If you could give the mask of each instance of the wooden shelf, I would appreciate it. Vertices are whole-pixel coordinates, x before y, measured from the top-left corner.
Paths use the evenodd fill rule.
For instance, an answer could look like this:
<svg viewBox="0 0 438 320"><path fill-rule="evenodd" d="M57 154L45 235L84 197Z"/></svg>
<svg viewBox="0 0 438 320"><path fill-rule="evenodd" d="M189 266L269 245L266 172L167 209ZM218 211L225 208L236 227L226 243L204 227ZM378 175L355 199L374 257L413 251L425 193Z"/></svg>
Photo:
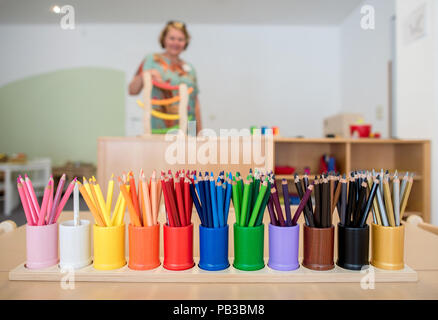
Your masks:
<svg viewBox="0 0 438 320"><path fill-rule="evenodd" d="M414 174L414 183L406 210L412 212L420 212L424 222L430 222L430 141L426 140L371 139L350 139L334 138L308 139L278 137L274 139L274 166L290 166L295 167L295 172L301 175L307 166L313 174L309 175L309 179L313 179L314 173L319 172L319 165L321 156L327 154L335 157L337 169L341 174L356 170L388 170L392 173L397 170L401 179L406 171ZM295 175L275 175L279 179L293 180Z"/></svg>

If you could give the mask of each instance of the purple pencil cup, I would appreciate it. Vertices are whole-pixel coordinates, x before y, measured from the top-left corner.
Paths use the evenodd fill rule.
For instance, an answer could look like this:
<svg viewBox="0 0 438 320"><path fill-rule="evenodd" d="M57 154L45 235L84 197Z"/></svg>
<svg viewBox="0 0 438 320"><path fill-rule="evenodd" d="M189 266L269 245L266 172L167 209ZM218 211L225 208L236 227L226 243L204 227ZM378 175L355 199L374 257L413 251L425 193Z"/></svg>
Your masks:
<svg viewBox="0 0 438 320"><path fill-rule="evenodd" d="M268 265L271 269L283 271L289 271L297 269L300 267L298 259L299 251L299 225L287 227L280 227L269 224L269 260Z"/></svg>

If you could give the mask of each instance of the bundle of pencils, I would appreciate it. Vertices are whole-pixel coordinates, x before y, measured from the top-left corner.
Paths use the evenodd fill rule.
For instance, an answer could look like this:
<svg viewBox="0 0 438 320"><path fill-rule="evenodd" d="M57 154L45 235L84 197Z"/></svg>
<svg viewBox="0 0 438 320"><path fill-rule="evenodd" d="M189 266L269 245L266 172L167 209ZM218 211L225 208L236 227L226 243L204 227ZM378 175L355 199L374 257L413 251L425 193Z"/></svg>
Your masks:
<svg viewBox="0 0 438 320"><path fill-rule="evenodd" d="M137 186L133 173L129 172L127 175L123 173L122 177L118 177L118 181L120 190L119 196L121 203L121 207L120 217L116 217L117 221L123 222L123 218L126 206L128 210L131 224L136 227L144 227L153 226L158 223L159 206L161 198L161 184L157 182L156 171L154 170L151 177L148 182L143 170L141 169L139 174Z"/></svg>
<svg viewBox="0 0 438 320"><path fill-rule="evenodd" d="M20 198L28 224L32 226L37 226L48 225L56 223L64 207L72 192L77 179L75 177L68 186L66 191L62 197L62 194L66 179L65 173L63 174L58 185L55 196L54 195L54 181L52 176L51 176L47 185L45 188L42 202L40 207L35 193L31 179L26 174L24 180L21 175L17 179L17 186Z"/></svg>
<svg viewBox="0 0 438 320"><path fill-rule="evenodd" d="M236 172L236 176L232 178L232 196L236 219L236 223L240 226L245 227L256 227L262 225L264 212L270 198L271 191L271 183L270 179L272 176L272 172L264 175L262 172L255 170L254 176L251 169L248 176L243 180L239 172Z"/></svg>
<svg viewBox="0 0 438 320"><path fill-rule="evenodd" d="M311 195L313 189L313 185L306 186L306 191L307 192L303 193L303 189L297 189L299 195L301 200L299 205L292 218L292 215L290 207L288 181L285 179L282 180L281 184L284 202L284 215L279 199L279 193L277 189L277 185L274 175L271 178L271 191L270 198L268 202L268 209L270 216L270 221L272 225L284 227L288 227L297 225L298 220L302 212L304 211L306 221L312 221L313 226L313 220L312 216L308 217L308 207L307 205Z"/></svg>
<svg viewBox="0 0 438 320"><path fill-rule="evenodd" d="M83 183L78 182L79 190L95 220L95 224L102 227L107 227L118 226L123 224L125 208L126 204L120 193L119 194L111 216L111 209L114 190L114 184L113 175L112 175L107 187L106 200L104 197L100 186L94 176L88 180L83 176Z"/></svg>
<svg viewBox="0 0 438 320"><path fill-rule="evenodd" d="M353 226L353 222L359 226L366 210L365 206L367 202L366 193L366 189L360 189L360 186L366 186L364 179L366 177L358 176L357 181L349 185L349 179L333 172L330 172L314 177L313 184L309 184L309 178L307 174L302 177L295 175L294 182L301 201L298 209L304 210L305 216L305 222L308 227L325 228L332 227L334 211L336 208L342 225L349 226ZM314 194L315 202L313 207L310 195L312 191L314 189ZM370 200L372 203L373 194ZM302 190L306 188L306 193ZM308 199L305 195L309 195Z"/></svg>
<svg viewBox="0 0 438 320"><path fill-rule="evenodd" d="M216 179L211 171L210 175L206 171L204 177L200 171L198 177L193 173L193 183L190 182L190 187L192 198L203 227L212 228L216 228L225 227L228 223L228 217L232 191L232 175L230 172L227 176L222 170Z"/></svg>
<svg viewBox="0 0 438 320"><path fill-rule="evenodd" d="M189 171L185 172L185 170L177 171L174 177L170 169L166 175L162 170L161 175L161 189L163 193L165 205L167 225L171 227L183 227L191 224L192 213L193 205L192 190L194 182L192 176L197 173L195 172L190 173ZM199 205L195 202L195 206Z"/></svg>
<svg viewBox="0 0 438 320"><path fill-rule="evenodd" d="M375 193L374 199L372 199L372 203L366 203L366 210L372 209L373 215L373 222L378 225L391 227L400 226L401 220L403 218L413 183L413 174L406 172L402 180L400 181L397 171L391 176L387 170L384 174L383 168L378 174L374 169L370 172L362 173L364 179L366 180L370 196ZM360 226L364 225L368 216L368 212L365 212L363 217L360 221Z"/></svg>

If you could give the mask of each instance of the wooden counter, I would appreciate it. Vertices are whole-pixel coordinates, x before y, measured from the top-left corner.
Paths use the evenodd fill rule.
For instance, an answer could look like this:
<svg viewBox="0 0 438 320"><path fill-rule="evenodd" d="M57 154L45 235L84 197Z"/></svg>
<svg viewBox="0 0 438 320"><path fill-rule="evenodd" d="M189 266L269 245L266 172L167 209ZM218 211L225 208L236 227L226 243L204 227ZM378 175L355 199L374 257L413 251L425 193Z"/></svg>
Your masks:
<svg viewBox="0 0 438 320"><path fill-rule="evenodd" d="M414 225L406 223L405 254L405 262L417 271L419 281L412 283L376 283L374 289L363 290L359 283L291 283L287 284L271 283L246 283L242 284L218 283L128 283L96 282L76 282L74 290L63 290L58 282L8 281L8 272L25 260L25 227L23 226L12 232L0 236L0 299L438 299L438 235L426 231ZM59 220L63 221L72 218L72 212L64 212ZM90 213L81 213L81 218L92 218ZM195 242L194 247L196 256L197 245ZM195 241L199 238L195 235Z"/></svg>

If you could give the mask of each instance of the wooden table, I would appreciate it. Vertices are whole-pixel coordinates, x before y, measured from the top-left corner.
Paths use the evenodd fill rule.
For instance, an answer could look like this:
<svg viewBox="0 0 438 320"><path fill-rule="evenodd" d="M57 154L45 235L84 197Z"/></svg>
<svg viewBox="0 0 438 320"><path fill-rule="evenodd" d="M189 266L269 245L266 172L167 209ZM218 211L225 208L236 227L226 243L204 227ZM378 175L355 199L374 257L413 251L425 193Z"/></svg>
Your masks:
<svg viewBox="0 0 438 320"><path fill-rule="evenodd" d="M76 282L74 290L63 290L58 282L8 281L8 272L25 260L25 226L21 227L14 231L0 236L0 299L438 299L438 236L406 222L406 247L405 251L406 263L418 272L419 281L415 283L376 283L374 289L363 290L359 283L304 283L282 284L253 283L237 284L223 283L219 284L205 283L200 284L188 283L128 283ZM71 219L73 213L65 212L61 217L61 221ZM82 213L82 218L91 218L90 213Z"/></svg>

